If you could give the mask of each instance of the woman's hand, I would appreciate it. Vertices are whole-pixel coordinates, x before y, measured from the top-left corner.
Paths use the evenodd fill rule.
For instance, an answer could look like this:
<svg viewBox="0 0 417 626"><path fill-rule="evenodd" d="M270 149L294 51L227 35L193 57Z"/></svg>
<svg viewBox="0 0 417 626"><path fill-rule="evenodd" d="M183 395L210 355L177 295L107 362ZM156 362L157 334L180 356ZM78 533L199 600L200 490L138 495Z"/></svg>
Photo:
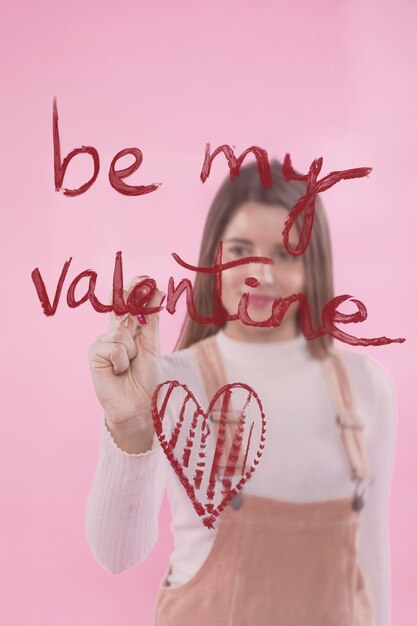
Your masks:
<svg viewBox="0 0 417 626"><path fill-rule="evenodd" d="M147 316L148 324L140 324L136 317L129 315L118 317L113 313L110 313L110 327L108 332L98 337L89 350L89 360L96 394L105 412L106 423L112 429L136 432L150 428L152 423L151 412L152 397L157 385L163 382L162 366L159 336L159 312ZM149 307L160 306L165 298L165 294L157 290L147 305ZM135 284L146 277L134 278L124 293L126 299Z"/></svg>

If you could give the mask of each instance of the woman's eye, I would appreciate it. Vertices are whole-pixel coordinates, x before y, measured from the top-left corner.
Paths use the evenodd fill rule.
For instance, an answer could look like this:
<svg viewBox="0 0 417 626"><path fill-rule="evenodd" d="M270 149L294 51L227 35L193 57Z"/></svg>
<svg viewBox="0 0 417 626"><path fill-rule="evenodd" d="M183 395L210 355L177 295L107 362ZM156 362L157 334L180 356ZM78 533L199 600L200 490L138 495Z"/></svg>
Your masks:
<svg viewBox="0 0 417 626"><path fill-rule="evenodd" d="M298 259L298 257L294 255L291 254L284 249L282 249L277 252L277 255L280 260L289 261L293 261Z"/></svg>
<svg viewBox="0 0 417 626"><path fill-rule="evenodd" d="M250 254L247 248L243 246L240 245L230 246L230 252L236 256L250 256Z"/></svg>

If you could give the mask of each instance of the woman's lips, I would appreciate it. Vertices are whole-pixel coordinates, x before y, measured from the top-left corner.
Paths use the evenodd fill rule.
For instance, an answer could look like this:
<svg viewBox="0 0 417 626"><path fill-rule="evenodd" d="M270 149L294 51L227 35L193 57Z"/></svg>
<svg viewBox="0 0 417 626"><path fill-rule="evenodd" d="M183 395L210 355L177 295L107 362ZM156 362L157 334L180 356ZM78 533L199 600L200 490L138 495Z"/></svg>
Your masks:
<svg viewBox="0 0 417 626"><path fill-rule="evenodd" d="M274 296L258 295L253 294L249 294L248 302L250 306L261 307L269 306L274 302L275 298Z"/></svg>

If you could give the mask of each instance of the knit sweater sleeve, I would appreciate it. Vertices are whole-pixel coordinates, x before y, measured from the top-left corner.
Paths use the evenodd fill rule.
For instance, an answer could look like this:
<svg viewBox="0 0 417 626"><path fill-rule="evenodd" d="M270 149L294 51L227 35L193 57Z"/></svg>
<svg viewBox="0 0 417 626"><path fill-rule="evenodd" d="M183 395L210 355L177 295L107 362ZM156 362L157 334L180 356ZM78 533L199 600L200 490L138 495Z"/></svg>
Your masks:
<svg viewBox="0 0 417 626"><path fill-rule="evenodd" d="M363 363L361 383L366 390L369 403L368 414L370 418L366 426L365 440L367 447L369 464L375 476L374 482L370 485L365 506L363 510L358 541L358 559L374 603L375 615L375 623L379 626L390 626L391 597L390 592L391 583L389 541L389 502L396 435L396 406L394 388L390 378L383 368L375 361L367 356Z"/></svg>
<svg viewBox="0 0 417 626"><path fill-rule="evenodd" d="M96 469L88 497L85 521L85 528L87 540L94 557L108 572L119 573L144 560L155 544L158 536L158 519L165 483L165 466L158 440L155 436L152 447L148 452L137 454L129 454L119 448L112 437L103 417L100 423L99 451Z"/></svg>
<svg viewBox="0 0 417 626"><path fill-rule="evenodd" d="M85 519L85 531L88 544L96 560L103 568L112 573L119 573L128 569L145 559L157 542L159 514L166 483L168 462L155 434L150 450L139 454L128 453L119 448L113 438L103 416L99 430L99 450L95 472L88 496ZM163 366L164 380L173 378L173 368L177 360L176 353L167 358L163 356Z"/></svg>

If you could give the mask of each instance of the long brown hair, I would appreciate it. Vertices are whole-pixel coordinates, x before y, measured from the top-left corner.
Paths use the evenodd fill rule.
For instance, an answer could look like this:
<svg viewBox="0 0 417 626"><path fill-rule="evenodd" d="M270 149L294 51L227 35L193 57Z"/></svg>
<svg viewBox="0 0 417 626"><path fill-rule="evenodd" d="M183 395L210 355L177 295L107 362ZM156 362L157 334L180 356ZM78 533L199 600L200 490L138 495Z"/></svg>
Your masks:
<svg viewBox="0 0 417 626"><path fill-rule="evenodd" d="M261 184L257 162L242 166L238 177L232 181L229 176L225 179L214 198L207 216L201 243L198 266L213 266L215 259L216 249L230 220L241 205L249 201L283 207L290 211L298 200L306 194L306 183L298 180L286 181L282 173L282 164L276 159L270 162L272 181L271 188L264 188ZM324 305L334 297L333 284L333 272L331 246L327 219L321 198L317 194L315 202L315 218L310 242L304 254L305 272L305 287L304 292L310 307L312 323L317 330L321 325L321 313ZM187 312L174 351L184 349L204 338L217 333L221 326L212 324L200 324L192 320ZM214 283L213 274L197 272L194 284L194 299L196 308L200 315L210 317L213 311L213 291ZM318 358L324 357L328 352L333 340L328 334L307 342L312 355ZM297 324L300 333L300 322L298 313Z"/></svg>

